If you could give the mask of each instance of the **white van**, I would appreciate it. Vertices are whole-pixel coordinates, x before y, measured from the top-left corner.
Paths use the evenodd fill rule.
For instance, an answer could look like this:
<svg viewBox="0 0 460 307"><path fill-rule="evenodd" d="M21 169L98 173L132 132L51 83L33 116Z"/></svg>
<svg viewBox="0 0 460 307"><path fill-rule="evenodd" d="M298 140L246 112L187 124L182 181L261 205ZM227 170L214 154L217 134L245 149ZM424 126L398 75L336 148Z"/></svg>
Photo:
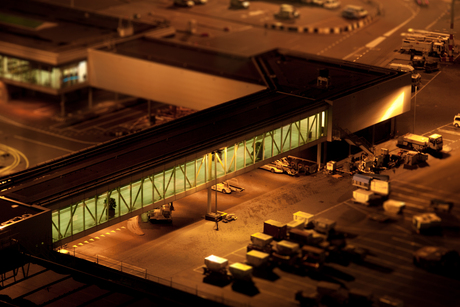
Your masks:
<svg viewBox="0 0 460 307"><path fill-rule="evenodd" d="M391 63L389 66L390 69L396 70L404 72L414 72L414 67L410 65L404 64L395 63Z"/></svg>
<svg viewBox="0 0 460 307"><path fill-rule="evenodd" d="M365 17L368 15L368 11L363 8L364 7L353 5L347 5L342 12L342 16L346 18L358 19L361 18Z"/></svg>
<svg viewBox="0 0 460 307"><path fill-rule="evenodd" d="M454 116L453 125L457 128L459 128L460 126L460 113L458 113L458 114Z"/></svg>

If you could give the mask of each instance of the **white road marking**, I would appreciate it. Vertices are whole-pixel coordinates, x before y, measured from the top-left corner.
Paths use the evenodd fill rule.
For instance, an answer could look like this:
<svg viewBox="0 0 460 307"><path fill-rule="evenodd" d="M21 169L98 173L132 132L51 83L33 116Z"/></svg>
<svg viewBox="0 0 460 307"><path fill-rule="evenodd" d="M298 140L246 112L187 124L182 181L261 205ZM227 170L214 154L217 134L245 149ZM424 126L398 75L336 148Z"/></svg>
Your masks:
<svg viewBox="0 0 460 307"><path fill-rule="evenodd" d="M412 241L405 240L397 237L391 237L391 239L397 241L401 242L406 243L412 246L417 246L421 247L424 245L417 243L416 243Z"/></svg>
<svg viewBox="0 0 460 307"><path fill-rule="evenodd" d="M41 142L26 138L25 138L21 136L15 135L14 137L17 139L44 146L56 149L63 151L70 152L68 153L74 152L76 151L72 150L71 150L56 146Z"/></svg>
<svg viewBox="0 0 460 307"><path fill-rule="evenodd" d="M381 36L375 39L371 42L365 45L368 48L373 48L383 41L384 40L387 38L383 36Z"/></svg>

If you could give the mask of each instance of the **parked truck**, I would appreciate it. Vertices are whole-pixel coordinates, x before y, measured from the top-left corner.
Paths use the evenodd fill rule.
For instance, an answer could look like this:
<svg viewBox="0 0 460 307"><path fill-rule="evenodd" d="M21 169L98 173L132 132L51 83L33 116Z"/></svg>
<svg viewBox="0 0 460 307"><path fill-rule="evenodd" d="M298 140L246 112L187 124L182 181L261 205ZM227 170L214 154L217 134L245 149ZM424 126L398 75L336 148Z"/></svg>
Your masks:
<svg viewBox="0 0 460 307"><path fill-rule="evenodd" d="M443 137L439 134L433 134L428 137L426 137L410 133L405 134L399 137L397 142L397 146L404 147L418 151L422 151L423 152L429 150L433 150L438 152L442 150L443 146Z"/></svg>

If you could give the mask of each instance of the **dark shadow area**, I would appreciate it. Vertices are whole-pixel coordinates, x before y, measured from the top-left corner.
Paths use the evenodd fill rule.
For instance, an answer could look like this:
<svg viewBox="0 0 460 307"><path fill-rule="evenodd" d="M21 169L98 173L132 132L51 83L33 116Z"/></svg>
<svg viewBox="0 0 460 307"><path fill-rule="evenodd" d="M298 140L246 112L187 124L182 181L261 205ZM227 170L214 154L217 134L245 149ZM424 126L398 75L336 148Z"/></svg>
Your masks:
<svg viewBox="0 0 460 307"><path fill-rule="evenodd" d="M378 264L367 261L364 261L358 264L369 269L380 272L385 274L389 274L393 272L393 269L386 267L382 266Z"/></svg>
<svg viewBox="0 0 460 307"><path fill-rule="evenodd" d="M217 273L210 273L210 274L206 276L203 278L203 282L209 284L223 288L224 287L229 285L232 281L231 277L229 275L225 275Z"/></svg>
<svg viewBox="0 0 460 307"><path fill-rule="evenodd" d="M279 275L274 272L272 268L254 268L253 271L253 276L263 279L271 281L275 281L279 279L280 277Z"/></svg>
<svg viewBox="0 0 460 307"><path fill-rule="evenodd" d="M242 281L236 280L232 285L232 289L235 291L248 296L254 296L261 292L258 289L252 281Z"/></svg>
<svg viewBox="0 0 460 307"><path fill-rule="evenodd" d="M322 271L323 274L349 282L355 280L355 277L351 275L337 269L333 267L329 266L324 266L323 270Z"/></svg>

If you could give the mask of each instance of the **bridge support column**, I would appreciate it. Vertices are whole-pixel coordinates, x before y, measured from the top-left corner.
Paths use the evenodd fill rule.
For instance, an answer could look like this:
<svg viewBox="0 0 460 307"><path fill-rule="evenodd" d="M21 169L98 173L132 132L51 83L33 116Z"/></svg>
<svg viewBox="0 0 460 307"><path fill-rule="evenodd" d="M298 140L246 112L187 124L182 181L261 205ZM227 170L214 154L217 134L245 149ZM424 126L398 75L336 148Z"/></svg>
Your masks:
<svg viewBox="0 0 460 307"><path fill-rule="evenodd" d="M318 143L317 146L317 161L318 167L320 170L321 166L321 149L322 143Z"/></svg>
<svg viewBox="0 0 460 307"><path fill-rule="evenodd" d="M212 200L212 191L211 187L208 188L207 199L207 214L210 214L212 209L211 210Z"/></svg>

